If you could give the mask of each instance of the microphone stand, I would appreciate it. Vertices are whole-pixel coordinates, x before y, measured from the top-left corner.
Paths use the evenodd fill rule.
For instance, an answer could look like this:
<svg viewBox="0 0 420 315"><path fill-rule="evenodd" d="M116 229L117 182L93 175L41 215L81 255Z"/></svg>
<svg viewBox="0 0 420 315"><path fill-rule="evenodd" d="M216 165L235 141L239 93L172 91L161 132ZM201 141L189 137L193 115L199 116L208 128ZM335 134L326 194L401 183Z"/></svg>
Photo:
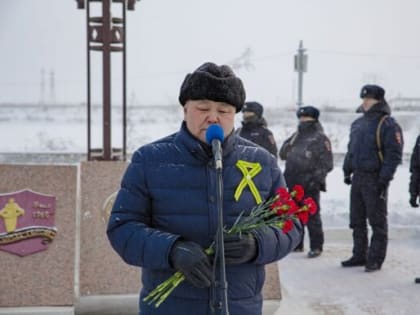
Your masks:
<svg viewBox="0 0 420 315"><path fill-rule="evenodd" d="M225 315L229 315L227 293L227 286L228 286L226 278L225 261L224 245L223 212L223 187L222 164L220 159L219 161L215 161L216 172L217 192L217 196L216 200L217 204L218 220L216 244L216 251L218 260L214 262L218 265L218 275L215 286L216 286L217 298L215 306L217 310L217 314Z"/></svg>
<svg viewBox="0 0 420 315"><path fill-rule="evenodd" d="M207 143L211 144L216 174L216 202L218 223L215 240L215 253L213 270L211 295L210 304L211 313L219 315L229 315L227 293L227 285L225 264L224 241L223 206L223 196L222 151L222 144L224 137L223 129L219 125L215 124L208 127L206 134Z"/></svg>

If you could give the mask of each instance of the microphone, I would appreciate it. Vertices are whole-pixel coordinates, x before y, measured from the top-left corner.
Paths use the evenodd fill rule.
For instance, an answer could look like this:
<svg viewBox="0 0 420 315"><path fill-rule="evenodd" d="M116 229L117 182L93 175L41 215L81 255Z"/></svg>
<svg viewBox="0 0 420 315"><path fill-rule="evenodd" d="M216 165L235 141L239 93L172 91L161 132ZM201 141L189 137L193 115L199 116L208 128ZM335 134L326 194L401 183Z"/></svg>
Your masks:
<svg viewBox="0 0 420 315"><path fill-rule="evenodd" d="M218 169L222 169L222 149L221 145L224 139L224 132L220 125L216 124L212 124L207 128L206 135L206 142L212 146L212 150L215 162L215 168Z"/></svg>

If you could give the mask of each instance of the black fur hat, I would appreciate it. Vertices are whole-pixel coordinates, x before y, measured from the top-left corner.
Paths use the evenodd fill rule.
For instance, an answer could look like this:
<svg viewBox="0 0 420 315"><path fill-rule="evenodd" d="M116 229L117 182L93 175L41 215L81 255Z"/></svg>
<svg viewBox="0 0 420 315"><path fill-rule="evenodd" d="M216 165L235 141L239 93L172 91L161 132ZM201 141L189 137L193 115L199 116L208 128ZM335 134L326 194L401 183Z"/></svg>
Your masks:
<svg viewBox="0 0 420 315"><path fill-rule="evenodd" d="M245 112L246 111L255 113L259 118L261 118L263 114L263 107L260 103L252 101L253 102L246 102L243 107L241 112Z"/></svg>
<svg viewBox="0 0 420 315"><path fill-rule="evenodd" d="M201 100L205 99L220 102L228 103L236 108L236 112L240 111L244 103L246 95L242 81L237 77L229 66L225 65L219 66L211 62L207 62L202 65L196 70L193 73L187 74L181 86L179 100L183 107L188 100Z"/></svg>
<svg viewBox="0 0 420 315"><path fill-rule="evenodd" d="M303 106L299 108L296 113L297 117L299 118L302 116L306 116L314 118L316 120L318 120L320 113L318 109L312 106Z"/></svg>
<svg viewBox="0 0 420 315"><path fill-rule="evenodd" d="M385 90L381 87L377 85L366 85L362 87L360 94L360 98L372 98L380 101L384 99L385 94Z"/></svg>

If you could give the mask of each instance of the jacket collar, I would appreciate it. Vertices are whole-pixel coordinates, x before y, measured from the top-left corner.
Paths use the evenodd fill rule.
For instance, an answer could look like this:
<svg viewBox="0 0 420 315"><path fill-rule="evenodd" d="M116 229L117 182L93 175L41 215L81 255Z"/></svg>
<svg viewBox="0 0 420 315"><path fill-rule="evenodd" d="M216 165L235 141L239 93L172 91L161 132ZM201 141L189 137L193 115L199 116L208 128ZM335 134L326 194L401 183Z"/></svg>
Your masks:
<svg viewBox="0 0 420 315"><path fill-rule="evenodd" d="M318 131L323 132L323 128L320 122L318 121L308 121L304 122L300 122L298 126L298 131L301 133L311 132L316 132Z"/></svg>
<svg viewBox="0 0 420 315"><path fill-rule="evenodd" d="M252 129L266 125L265 119L263 118L257 118L253 120L245 120L241 122L243 127L243 129Z"/></svg>
<svg viewBox="0 0 420 315"><path fill-rule="evenodd" d="M368 116L372 115L374 116L381 115L390 115L391 113L391 109L388 103L384 100L380 101L377 102L379 103L374 104L368 111L364 111L363 106L361 105L357 108L356 112L359 113L363 113L363 114Z"/></svg>
<svg viewBox="0 0 420 315"><path fill-rule="evenodd" d="M184 120L181 126L180 130L176 136L175 142L180 142L196 159L207 162L213 157L211 145L203 142L190 133ZM237 141L237 134L233 131L229 136L225 138L222 144L223 156L225 159L234 149L235 145Z"/></svg>

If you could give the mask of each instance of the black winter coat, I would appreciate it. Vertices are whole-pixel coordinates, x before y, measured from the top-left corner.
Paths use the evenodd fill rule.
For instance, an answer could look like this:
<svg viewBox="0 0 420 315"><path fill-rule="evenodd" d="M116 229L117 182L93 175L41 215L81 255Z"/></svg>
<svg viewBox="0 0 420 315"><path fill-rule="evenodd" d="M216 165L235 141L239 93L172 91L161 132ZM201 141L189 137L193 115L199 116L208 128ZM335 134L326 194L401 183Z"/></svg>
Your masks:
<svg viewBox="0 0 420 315"><path fill-rule="evenodd" d="M312 191L326 191L325 179L327 175L333 168L333 158L330 141L323 131L322 125L317 121L309 121L300 123L297 131L283 143L280 152L280 158L286 161L284 176L288 187L292 188L294 185L299 184L303 186L305 190Z"/></svg>
<svg viewBox="0 0 420 315"><path fill-rule="evenodd" d="M237 132L242 137L264 148L272 154L277 157L277 146L272 133L266 126L265 120L262 118L255 121L242 122L242 128L239 128Z"/></svg>
<svg viewBox="0 0 420 315"><path fill-rule="evenodd" d="M402 131L395 119L389 116L391 113L389 106L386 102L379 102L366 112L363 112L363 116L355 120L351 126L349 146L345 157L343 166L344 176L350 176L353 172L372 173L377 173L381 179L386 182L392 180L397 167L402 161L403 140ZM380 136L381 150L384 159L382 163L379 155L376 134L377 128L380 120L384 115L388 115L388 117L384 120L380 130Z"/></svg>
<svg viewBox="0 0 420 315"><path fill-rule="evenodd" d="M411 175L410 180L409 191L411 196L420 196L420 134L417 138L416 143L413 149L412 156L411 154L410 169Z"/></svg>

